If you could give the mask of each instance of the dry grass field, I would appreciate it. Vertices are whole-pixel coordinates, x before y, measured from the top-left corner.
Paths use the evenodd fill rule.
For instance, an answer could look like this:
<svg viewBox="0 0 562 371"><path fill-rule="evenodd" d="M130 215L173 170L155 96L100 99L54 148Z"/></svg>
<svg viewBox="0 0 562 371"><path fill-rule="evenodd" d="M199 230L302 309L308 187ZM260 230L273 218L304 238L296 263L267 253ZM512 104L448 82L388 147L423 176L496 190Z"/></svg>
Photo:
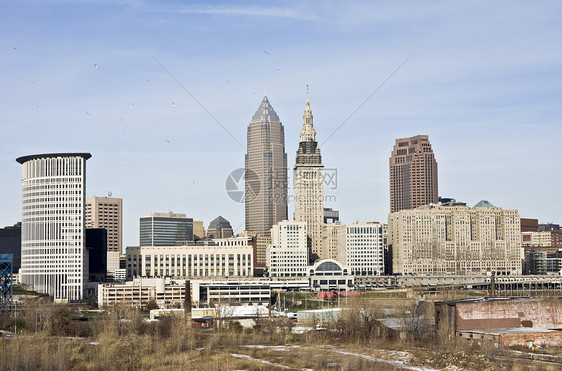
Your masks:
<svg viewBox="0 0 562 371"><path fill-rule="evenodd" d="M497 349L490 346L471 346L461 343L451 343L441 340L433 329L422 326L412 329L404 339L393 336L375 320L382 309L370 300L357 300L347 304L351 307L341 317L323 325L321 331L312 330L298 335L291 330L293 323L286 318L256 320L255 329L244 329L234 324L221 329L193 329L183 317L169 317L157 322L147 322L142 314L132 308L116 307L107 313L94 316L77 316L76 307L52 304L42 300L28 302L17 319L6 317L0 318L0 328L9 331L0 340L0 370L273 370L499 370L562 370L562 356L559 349L548 349L545 354L532 354L523 349L518 351ZM412 321L417 320L413 308L406 319Z"/></svg>

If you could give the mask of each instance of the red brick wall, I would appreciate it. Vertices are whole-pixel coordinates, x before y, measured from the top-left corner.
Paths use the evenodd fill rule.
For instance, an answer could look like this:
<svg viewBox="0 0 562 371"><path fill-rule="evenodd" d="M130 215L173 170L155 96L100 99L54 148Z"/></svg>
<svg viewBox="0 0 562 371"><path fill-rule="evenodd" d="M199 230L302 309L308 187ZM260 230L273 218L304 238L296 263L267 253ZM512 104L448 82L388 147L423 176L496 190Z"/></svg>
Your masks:
<svg viewBox="0 0 562 371"><path fill-rule="evenodd" d="M521 327L521 321L527 327L547 329L562 328L562 299L551 298L542 300L538 299L520 299L493 301L461 303L456 303L456 330L481 329Z"/></svg>
<svg viewBox="0 0 562 371"><path fill-rule="evenodd" d="M533 219L521 218L520 222L521 232L527 232L527 231L531 232L538 231L538 219Z"/></svg>

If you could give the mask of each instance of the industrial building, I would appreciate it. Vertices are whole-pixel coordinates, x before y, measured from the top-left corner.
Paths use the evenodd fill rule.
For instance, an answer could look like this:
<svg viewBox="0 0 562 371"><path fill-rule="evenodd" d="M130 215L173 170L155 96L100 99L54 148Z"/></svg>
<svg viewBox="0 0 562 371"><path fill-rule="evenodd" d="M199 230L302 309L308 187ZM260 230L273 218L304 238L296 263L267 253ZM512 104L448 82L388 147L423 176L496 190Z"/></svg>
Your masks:
<svg viewBox="0 0 562 371"><path fill-rule="evenodd" d="M449 339L465 340L478 343L490 342L497 346L545 346L562 346L562 299L557 297L552 298L495 298L473 299L435 303L435 321L438 331L442 331Z"/></svg>

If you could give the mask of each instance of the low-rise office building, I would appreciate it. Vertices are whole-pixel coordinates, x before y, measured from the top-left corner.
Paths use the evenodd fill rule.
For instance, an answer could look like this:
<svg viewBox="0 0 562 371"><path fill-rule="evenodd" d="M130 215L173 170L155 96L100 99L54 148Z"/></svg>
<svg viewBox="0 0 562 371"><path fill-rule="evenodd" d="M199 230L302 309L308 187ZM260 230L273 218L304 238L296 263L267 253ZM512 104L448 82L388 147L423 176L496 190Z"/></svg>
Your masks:
<svg viewBox="0 0 562 371"><path fill-rule="evenodd" d="M251 237L239 237L213 240L200 243L195 243L191 245L158 247L153 246L127 247L127 275L129 279L139 276L144 277L168 277L180 279L202 277L214 277L218 278L237 277L252 277L254 266L254 248Z"/></svg>
<svg viewBox="0 0 562 371"><path fill-rule="evenodd" d="M192 296L192 302L195 307L216 307L226 305L252 303L269 303L271 299L271 283L267 280L204 280L191 280Z"/></svg>
<svg viewBox="0 0 562 371"><path fill-rule="evenodd" d="M154 301L161 308L177 308L184 307L186 288L185 281L173 281L162 278L138 278L134 280L121 283L104 283L98 285L98 306L101 307L121 304L139 307L145 307L149 302Z"/></svg>

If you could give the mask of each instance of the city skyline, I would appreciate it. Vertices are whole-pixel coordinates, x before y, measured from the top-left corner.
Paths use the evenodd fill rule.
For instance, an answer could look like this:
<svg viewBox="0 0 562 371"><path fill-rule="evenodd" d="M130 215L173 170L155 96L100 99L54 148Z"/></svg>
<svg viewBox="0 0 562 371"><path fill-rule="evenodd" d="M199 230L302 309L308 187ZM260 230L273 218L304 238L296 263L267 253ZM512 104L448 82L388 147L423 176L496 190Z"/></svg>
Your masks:
<svg viewBox="0 0 562 371"><path fill-rule="evenodd" d="M244 228L244 204L232 201L225 192L225 180L231 171L244 167L244 144L248 119L266 91L285 128L286 153L295 154L307 84L319 127L318 141L326 164L338 170L337 200L325 206L339 210L343 224L358 220L386 222L389 208L388 185L388 157L395 139L426 133L438 158L440 196L453 197L472 206L482 198L506 209L518 209L522 217L537 218L542 222L560 222L559 161L562 157L559 95L562 54L558 41L562 31L556 16L562 9L561 3L487 2L368 4L274 2L270 5L216 3L183 5L175 2L132 1L116 3L22 2L4 4L0 25L4 36L0 42L2 60L3 144L0 148L1 191L0 228L21 221L21 169L14 159L32 153L89 152L94 156L88 162L87 197L112 195L123 199L124 247L138 244L138 219L147 213L172 210L208 223L219 214L230 220L236 233ZM289 155L288 169L292 169L295 160ZM367 100L383 81L384 85ZM289 204L289 217L295 208Z"/></svg>

